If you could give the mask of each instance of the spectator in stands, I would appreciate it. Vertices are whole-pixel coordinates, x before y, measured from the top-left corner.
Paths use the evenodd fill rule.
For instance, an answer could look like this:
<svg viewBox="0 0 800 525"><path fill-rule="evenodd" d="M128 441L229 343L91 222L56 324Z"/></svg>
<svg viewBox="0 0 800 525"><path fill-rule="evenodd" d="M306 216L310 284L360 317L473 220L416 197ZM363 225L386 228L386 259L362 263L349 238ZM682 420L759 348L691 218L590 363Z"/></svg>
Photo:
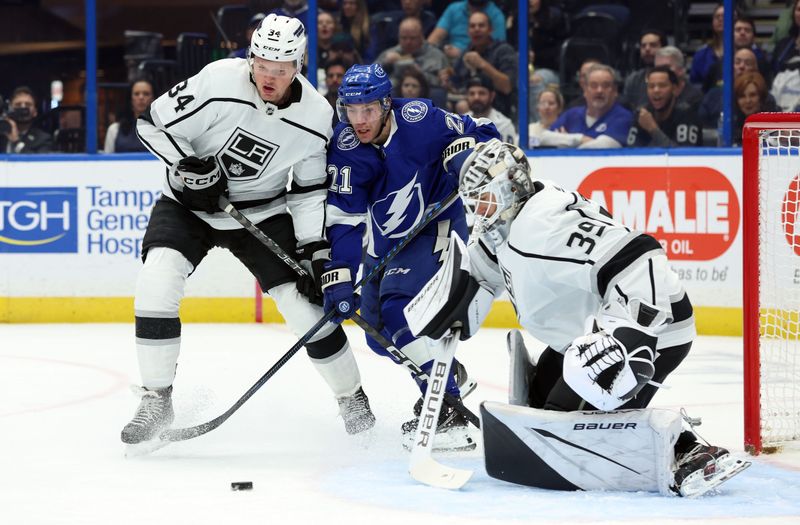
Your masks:
<svg viewBox="0 0 800 525"><path fill-rule="evenodd" d="M635 70L628 74L625 80L622 94L620 98L620 102L630 108L635 108L641 105L646 95L642 93L642 86L646 85L646 76L649 69L653 67L655 63L656 52L667 45L666 36L660 31L656 29L646 29L641 34L639 46L639 60L640 68Z"/></svg>
<svg viewBox="0 0 800 525"><path fill-rule="evenodd" d="M766 103L768 93L766 83L763 77L760 73L755 72L753 73L745 73L738 77L734 84L734 94L736 102L733 117L732 130L732 145L739 146L742 142L742 130L746 117L755 113L767 110Z"/></svg>
<svg viewBox="0 0 800 525"><path fill-rule="evenodd" d="M330 60L329 53L335 34L339 32L337 21L331 13L324 11L319 11L317 17L317 65L325 65Z"/></svg>
<svg viewBox="0 0 800 525"><path fill-rule="evenodd" d="M702 143L702 130L699 118L687 105L678 103L676 92L678 81L677 75L668 66L662 65L650 69L646 77L648 104L634 112L634 122L628 136L627 145L635 147L664 147L697 146Z"/></svg>
<svg viewBox="0 0 800 525"><path fill-rule="evenodd" d="M347 69L354 64L363 62L362 57L355 47L352 37L347 33L336 33L332 39L330 48L328 52L328 61L341 60L345 65Z"/></svg>
<svg viewBox="0 0 800 525"><path fill-rule="evenodd" d="M595 64L589 67L584 95L586 105L568 109L551 125L551 131L543 133L540 145L547 146L589 148L619 148L626 143L632 120L632 113L618 103L618 85L622 82L617 73L612 67L602 64Z"/></svg>
<svg viewBox="0 0 800 525"><path fill-rule="evenodd" d="M445 88L449 85L459 92L465 92L468 80L473 76L480 74L487 76L492 80L497 96L495 100L495 108L507 115L513 115L512 108L517 76L517 53L507 42L494 40L490 18L486 12L476 11L469 16L469 34L470 42L462 56L456 62L452 78L446 79Z"/></svg>
<svg viewBox="0 0 800 525"><path fill-rule="evenodd" d="M715 65L721 58L723 54L724 7L720 2L716 7L713 13L712 24L712 30L713 34L711 42L698 49L694 54L690 74L690 82L695 85L702 86L704 91L710 89L713 79L709 79Z"/></svg>
<svg viewBox="0 0 800 525"><path fill-rule="evenodd" d="M309 16L307 1L305 0L284 0L282 7L270 11L281 16L293 17L299 19L307 29Z"/></svg>
<svg viewBox="0 0 800 525"><path fill-rule="evenodd" d="M44 131L33 125L38 113L35 96L32 90L25 86L20 86L14 90L8 101L8 108L5 116L0 118L0 152L7 153L29 154L50 152L53 148L52 136Z"/></svg>
<svg viewBox="0 0 800 525"><path fill-rule="evenodd" d="M381 64L391 78L393 85L398 85L401 76L407 68L414 67L420 70L425 76L429 86L440 86L439 72L449 67L448 59L441 50L425 41L421 21L417 18L412 17L404 19L400 25L398 38L399 44L384 51L377 57L376 62Z"/></svg>
<svg viewBox="0 0 800 525"><path fill-rule="evenodd" d="M430 92L425 75L416 68L408 68L401 77L400 83L395 85L395 93L398 98L430 98Z"/></svg>
<svg viewBox="0 0 800 525"><path fill-rule="evenodd" d="M528 26L529 64L535 64L536 69L548 69L554 71L558 71L562 43L569 35L566 16L553 0L528 0ZM512 13L508 25L508 42L518 50L518 31L519 19L516 8L516 2L513 2L511 8Z"/></svg>
<svg viewBox="0 0 800 525"><path fill-rule="evenodd" d="M795 56L786 63L783 70L775 76L771 89L771 93L768 98L768 104L772 98L778 108L777 111L796 111L800 102L800 56Z"/></svg>
<svg viewBox="0 0 800 525"><path fill-rule="evenodd" d="M465 113L474 118L486 118L494 123L504 142L518 145L518 137L513 123L508 117L493 107L494 100L496 95L493 83L489 78L483 75L477 75L469 80L467 84L467 103L470 110Z"/></svg>
<svg viewBox="0 0 800 525"><path fill-rule="evenodd" d="M332 122L332 127L339 123L338 112L336 109L336 104L338 96L338 90L341 84L346 68L344 63L340 60L331 60L325 64L325 84L327 91L325 95L326 99L334 110Z"/></svg>
<svg viewBox="0 0 800 525"><path fill-rule="evenodd" d="M800 56L800 0L795 0L792 9L792 22L787 35L776 44L773 53L772 72L776 74L784 70L786 66L793 57Z"/></svg>
<svg viewBox="0 0 800 525"><path fill-rule="evenodd" d="M564 98L558 89L553 87L546 87L539 95L537 101L537 111L539 116L539 120L530 124L528 129L529 137L529 147L534 148L539 146L544 132L548 131L564 109Z"/></svg>
<svg viewBox="0 0 800 525"><path fill-rule="evenodd" d="M368 8L365 0L342 0L341 9L339 15L339 22L341 27L344 32L349 33L353 40L355 48L364 60L371 62L375 56L367 53L380 50L370 50L370 20Z"/></svg>
<svg viewBox="0 0 800 525"><path fill-rule="evenodd" d="M484 12L489 17L492 30L492 39L502 42L506 40L505 17L503 13L492 0L463 0L452 3L448 6L440 18L435 29L428 37L428 42L433 45L441 47L452 63L468 48L470 41L470 37L468 33L470 16L476 12Z"/></svg>
<svg viewBox="0 0 800 525"><path fill-rule="evenodd" d="M794 23L794 10L795 12L797 2L792 0L787 0L787 5L781 12L775 24L773 33L770 40L772 49L777 49L777 44L784 38L788 36L791 28Z"/></svg>
<svg viewBox="0 0 800 525"><path fill-rule="evenodd" d="M755 43L755 23L753 19L744 15L740 15L734 23L734 50L746 48L752 50L756 56L759 62L765 61L767 57L765 52Z"/></svg>
<svg viewBox="0 0 800 525"><path fill-rule="evenodd" d="M576 76L578 87L577 91L578 95L572 98L568 101L567 108L570 109L572 108L587 105L584 96L586 89L588 71L593 65L602 63L598 59L592 58L587 58L582 63ZM568 87L567 89L572 89Z"/></svg>
<svg viewBox="0 0 800 525"><path fill-rule="evenodd" d="M437 18L431 11L426 8L426 0L402 0L400 9L374 14L371 32L371 45L375 46L376 54L398 44L399 26L403 19L411 17L419 19L422 25L424 38L427 38L436 26Z"/></svg>
<svg viewBox="0 0 800 525"><path fill-rule="evenodd" d="M125 108L117 117L117 121L109 126L106 133L104 149L105 153L141 152L148 152L136 134L136 119L145 112L150 104L154 99L154 90L152 85L148 80L138 79L131 84L128 90L128 95Z"/></svg>
<svg viewBox="0 0 800 525"><path fill-rule="evenodd" d="M698 114L704 128L713 129L717 127L719 117L722 109L723 86L716 86L705 94L699 107ZM734 59L734 80L745 73L759 72L758 64L756 56L751 49L743 48L735 52Z"/></svg>
<svg viewBox="0 0 800 525"><path fill-rule="evenodd" d="M246 40L248 44L244 47L231 51L227 58L247 58L249 52L249 42L251 41L253 32L257 29L261 22L266 15L260 12L253 15L250 20L246 32Z"/></svg>
<svg viewBox="0 0 800 525"><path fill-rule="evenodd" d="M703 95L702 91L691 83L687 81L684 56L681 50L673 46L666 46L656 51L655 66L665 65L669 66L676 75L678 79L678 85L676 91L678 98L678 102L689 106L693 111L697 109L702 101Z"/></svg>

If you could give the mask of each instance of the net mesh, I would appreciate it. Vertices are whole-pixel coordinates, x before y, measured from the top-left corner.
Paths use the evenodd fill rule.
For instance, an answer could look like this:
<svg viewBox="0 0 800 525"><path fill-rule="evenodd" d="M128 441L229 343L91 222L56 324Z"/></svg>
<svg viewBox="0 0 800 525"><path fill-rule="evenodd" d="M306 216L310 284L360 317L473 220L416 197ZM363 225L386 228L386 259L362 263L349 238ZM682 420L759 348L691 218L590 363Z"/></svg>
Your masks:
<svg viewBox="0 0 800 525"><path fill-rule="evenodd" d="M759 137L759 269L760 360L761 432L764 447L773 446L800 439L800 345L800 129L761 130Z"/></svg>

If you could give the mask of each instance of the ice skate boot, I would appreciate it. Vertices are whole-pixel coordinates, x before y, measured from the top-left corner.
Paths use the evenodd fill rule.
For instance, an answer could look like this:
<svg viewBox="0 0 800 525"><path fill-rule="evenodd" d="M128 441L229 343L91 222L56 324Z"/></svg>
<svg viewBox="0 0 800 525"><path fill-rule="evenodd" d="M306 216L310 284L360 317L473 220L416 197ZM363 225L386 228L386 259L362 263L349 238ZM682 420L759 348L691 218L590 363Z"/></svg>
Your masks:
<svg viewBox="0 0 800 525"><path fill-rule="evenodd" d="M468 451L476 448L476 443L470 433L467 419L451 406L445 403L442 407L439 415L439 419L432 449L434 451ZM408 450L412 449L422 407L423 397L416 402L413 410L416 417L402 424L403 446Z"/></svg>
<svg viewBox="0 0 800 525"><path fill-rule="evenodd" d="M141 401L133 418L123 429L121 433L122 442L128 444L138 444L155 438L174 421L174 412L171 398L172 386L166 388L150 390L144 387L134 387L134 392L141 396Z"/></svg>
<svg viewBox="0 0 800 525"><path fill-rule="evenodd" d="M680 496L692 498L706 493L750 466L751 462L732 457L727 449L719 447L696 443L684 453L676 453L676 461L677 465L674 474L674 484L671 488Z"/></svg>
<svg viewBox="0 0 800 525"><path fill-rule="evenodd" d="M352 435L360 433L373 427L376 421L375 417L370 408L369 401L363 389L360 387L353 395L343 397L336 399L339 405L340 413L343 419L347 433Z"/></svg>

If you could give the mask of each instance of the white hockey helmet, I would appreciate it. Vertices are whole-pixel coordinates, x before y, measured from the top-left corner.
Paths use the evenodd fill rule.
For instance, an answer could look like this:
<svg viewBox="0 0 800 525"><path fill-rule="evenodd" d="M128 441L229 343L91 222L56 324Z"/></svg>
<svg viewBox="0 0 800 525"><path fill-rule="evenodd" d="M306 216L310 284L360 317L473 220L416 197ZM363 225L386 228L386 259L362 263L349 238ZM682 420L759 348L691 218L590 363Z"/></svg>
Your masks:
<svg viewBox="0 0 800 525"><path fill-rule="evenodd" d="M473 218L473 238L502 226L508 226L526 201L536 190L530 174L530 165L523 151L516 146L503 142L496 138L492 140L476 145L472 154L465 162L460 174L459 192L469 212Z"/></svg>
<svg viewBox="0 0 800 525"><path fill-rule="evenodd" d="M252 69L253 57L259 57L266 60L282 62L290 61L294 62L297 70L301 70L307 43L306 31L301 21L296 18L282 16L271 13L264 18L258 27L253 33L250 44L248 60Z"/></svg>

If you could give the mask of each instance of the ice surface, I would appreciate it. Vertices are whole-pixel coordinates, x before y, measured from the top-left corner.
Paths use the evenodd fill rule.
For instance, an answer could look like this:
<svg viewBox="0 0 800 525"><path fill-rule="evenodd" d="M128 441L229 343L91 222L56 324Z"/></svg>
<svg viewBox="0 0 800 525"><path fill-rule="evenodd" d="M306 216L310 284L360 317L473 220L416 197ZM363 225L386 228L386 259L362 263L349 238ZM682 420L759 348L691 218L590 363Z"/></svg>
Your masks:
<svg viewBox="0 0 800 525"><path fill-rule="evenodd" d="M475 470L472 480L459 492L418 485L407 475L408 453L402 449L399 428L419 394L406 372L368 351L357 328L347 328L378 423L368 438L347 436L337 413L337 405L302 351L295 356L223 426L195 440L172 444L146 457L126 458L118 435L138 403L127 387L138 380L132 325L103 325L0 325L0 524L150 524L175 523L220 524L290 523L407 525L434 518L438 524L492 523L581 524L612 523L664 524L687 520L693 523L800 523L800 458L795 452L754 459L754 466L726 484L713 496L690 500L640 493L561 493L516 486L489 478L483 469L480 451L437 457L441 462ZM194 425L217 416L243 394L297 339L282 325L220 325L186 324L174 395L177 425ZM708 440L742 454L742 389L741 338L701 337L682 366L667 381L668 387L656 396L652 406L684 408L704 420L699 432ZM476 411L480 399L505 400L508 362L502 330L485 330L459 347L458 356L480 384L465 404ZM231 481L254 481L253 491L231 492ZM541 350L540 345L526 336L529 348Z"/></svg>

